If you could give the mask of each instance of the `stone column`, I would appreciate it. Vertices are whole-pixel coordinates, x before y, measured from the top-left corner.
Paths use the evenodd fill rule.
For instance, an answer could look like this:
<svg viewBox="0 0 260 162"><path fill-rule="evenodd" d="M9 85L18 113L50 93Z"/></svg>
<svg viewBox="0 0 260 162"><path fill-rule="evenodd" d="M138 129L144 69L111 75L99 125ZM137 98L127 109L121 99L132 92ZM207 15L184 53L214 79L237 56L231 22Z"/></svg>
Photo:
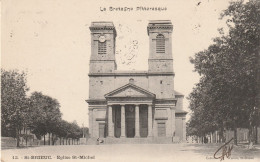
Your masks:
<svg viewBox="0 0 260 162"><path fill-rule="evenodd" d="M93 126L93 108L89 108L89 129L90 137L94 137L93 132L94 127Z"/></svg>
<svg viewBox="0 0 260 162"><path fill-rule="evenodd" d="M152 105L148 105L148 137L152 137Z"/></svg>
<svg viewBox="0 0 260 162"><path fill-rule="evenodd" d="M185 123L186 118L182 118L183 130L183 134L182 141L185 141L186 143L186 121Z"/></svg>
<svg viewBox="0 0 260 162"><path fill-rule="evenodd" d="M139 126L140 125L139 122L139 105L136 105L135 108L135 137L140 137L140 133Z"/></svg>
<svg viewBox="0 0 260 162"><path fill-rule="evenodd" d="M110 137L114 137L114 129L112 128L114 128L112 116L112 105L108 105L108 136Z"/></svg>
<svg viewBox="0 0 260 162"><path fill-rule="evenodd" d="M123 105L121 105L121 136L119 137L124 138L125 136L125 106Z"/></svg>
<svg viewBox="0 0 260 162"><path fill-rule="evenodd" d="M172 114L171 115L172 124L171 122L172 126L172 136L173 138L176 134L175 130L176 132L175 127L175 112L174 107L171 107L170 109Z"/></svg>

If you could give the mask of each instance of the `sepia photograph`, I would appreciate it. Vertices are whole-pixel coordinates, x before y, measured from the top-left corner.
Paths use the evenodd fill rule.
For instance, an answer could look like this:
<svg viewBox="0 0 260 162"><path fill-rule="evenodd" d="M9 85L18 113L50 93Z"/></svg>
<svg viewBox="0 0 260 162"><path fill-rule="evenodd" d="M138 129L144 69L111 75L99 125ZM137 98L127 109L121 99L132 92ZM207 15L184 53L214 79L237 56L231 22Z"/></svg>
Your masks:
<svg viewBox="0 0 260 162"><path fill-rule="evenodd" d="M23 162L54 161L81 162L86 161L109 162L203 162L238 161L260 162L260 0L163 0L159 1L143 0L98 0L1 0L1 6L1 162Z"/></svg>

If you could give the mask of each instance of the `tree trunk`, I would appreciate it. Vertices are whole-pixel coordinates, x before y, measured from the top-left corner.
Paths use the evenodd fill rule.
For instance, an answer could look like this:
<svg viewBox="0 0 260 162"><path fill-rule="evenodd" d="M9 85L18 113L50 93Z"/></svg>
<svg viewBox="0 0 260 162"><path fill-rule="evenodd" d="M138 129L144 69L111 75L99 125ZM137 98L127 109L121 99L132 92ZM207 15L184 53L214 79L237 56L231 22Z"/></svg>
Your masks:
<svg viewBox="0 0 260 162"><path fill-rule="evenodd" d="M237 145L237 128L235 126L234 131L234 145Z"/></svg>
<svg viewBox="0 0 260 162"><path fill-rule="evenodd" d="M52 145L55 145L55 140L54 139L55 135L53 133L52 136Z"/></svg>
<svg viewBox="0 0 260 162"><path fill-rule="evenodd" d="M51 134L51 145L53 145L53 134Z"/></svg>
<svg viewBox="0 0 260 162"><path fill-rule="evenodd" d="M51 141L50 134L49 132L49 145L51 145Z"/></svg>
<svg viewBox="0 0 260 162"><path fill-rule="evenodd" d="M45 144L45 134L44 136L44 146Z"/></svg>
<svg viewBox="0 0 260 162"><path fill-rule="evenodd" d="M26 139L26 147L27 145L28 140L27 133L27 129L25 129L26 134L25 139L26 137L25 141Z"/></svg>
<svg viewBox="0 0 260 162"><path fill-rule="evenodd" d="M224 128L222 126L219 133L219 143L221 143L225 142L224 133Z"/></svg>
<svg viewBox="0 0 260 162"><path fill-rule="evenodd" d="M258 129L256 125L255 130L255 144L258 144Z"/></svg>
<svg viewBox="0 0 260 162"><path fill-rule="evenodd" d="M253 132L253 128L254 127L250 126L249 131L249 149L252 149L254 144L254 137Z"/></svg>
<svg viewBox="0 0 260 162"><path fill-rule="evenodd" d="M217 137L218 131L215 131L215 143L217 143Z"/></svg>
<svg viewBox="0 0 260 162"><path fill-rule="evenodd" d="M256 100L255 103L255 108L256 112L255 116L256 115L258 119L258 121L256 125L255 132L256 130L255 135L255 144L259 143L258 142L258 137L257 126L259 126L259 119L260 111L259 113L260 109L260 49L258 52L257 66L256 64L257 68L256 67L257 71L257 91L256 91L257 93L255 99Z"/></svg>
<svg viewBox="0 0 260 162"><path fill-rule="evenodd" d="M16 133L17 143L17 147L20 147L20 141L19 134L19 130L20 129L16 128Z"/></svg>

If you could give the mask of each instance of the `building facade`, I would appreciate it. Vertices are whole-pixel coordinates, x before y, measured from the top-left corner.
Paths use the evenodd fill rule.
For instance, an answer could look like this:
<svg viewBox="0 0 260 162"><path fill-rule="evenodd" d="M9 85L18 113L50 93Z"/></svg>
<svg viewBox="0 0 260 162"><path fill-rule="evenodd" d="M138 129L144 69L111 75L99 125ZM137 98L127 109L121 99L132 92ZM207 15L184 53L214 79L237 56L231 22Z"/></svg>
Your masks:
<svg viewBox="0 0 260 162"><path fill-rule="evenodd" d="M173 26L170 20L159 20L155 21L150 21L147 27L147 31L149 38L149 48L148 71L118 71L115 56L115 51L117 32L112 22L92 22L90 27L91 35L91 51L89 77L89 99L87 100L89 112L89 132L91 137L96 138L113 138L124 139L128 138L149 139L171 139L169 142L173 139L179 141L184 141L186 138L186 126L185 119L186 113L183 109L183 95L174 90L174 78L172 50L172 34Z"/></svg>

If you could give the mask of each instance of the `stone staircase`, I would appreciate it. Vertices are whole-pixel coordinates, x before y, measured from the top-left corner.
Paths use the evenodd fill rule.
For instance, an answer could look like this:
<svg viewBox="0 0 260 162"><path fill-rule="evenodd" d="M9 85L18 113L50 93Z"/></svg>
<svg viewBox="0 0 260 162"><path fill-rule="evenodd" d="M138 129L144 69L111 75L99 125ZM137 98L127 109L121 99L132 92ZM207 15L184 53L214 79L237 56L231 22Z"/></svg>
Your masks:
<svg viewBox="0 0 260 162"><path fill-rule="evenodd" d="M100 144L165 144L178 143L180 142L179 138L175 137L174 138L170 137L157 137L139 138L110 138L109 137L100 139L100 140L103 140L103 143L98 143ZM89 138L87 141L87 145L96 145L98 144L97 139L98 138Z"/></svg>

